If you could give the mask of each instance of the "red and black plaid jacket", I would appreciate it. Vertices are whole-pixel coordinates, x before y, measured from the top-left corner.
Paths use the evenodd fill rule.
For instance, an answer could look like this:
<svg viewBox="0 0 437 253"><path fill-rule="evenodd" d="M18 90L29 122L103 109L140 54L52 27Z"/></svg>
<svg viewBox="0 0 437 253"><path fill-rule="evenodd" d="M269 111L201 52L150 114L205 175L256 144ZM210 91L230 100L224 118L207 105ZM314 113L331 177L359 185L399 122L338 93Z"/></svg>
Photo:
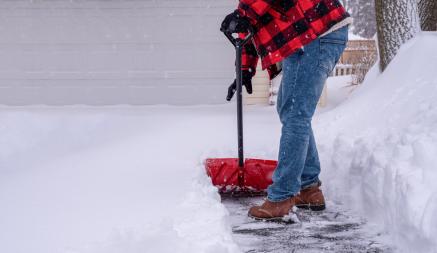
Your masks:
<svg viewBox="0 0 437 253"><path fill-rule="evenodd" d="M338 0L241 0L238 9L241 14L249 18L256 31L251 43L247 44L244 49L242 63L245 70L251 69L255 73L259 55L261 57L263 69L267 69L272 80L280 71L276 64L296 51L303 46L308 44L330 29L332 26L350 16Z"/></svg>

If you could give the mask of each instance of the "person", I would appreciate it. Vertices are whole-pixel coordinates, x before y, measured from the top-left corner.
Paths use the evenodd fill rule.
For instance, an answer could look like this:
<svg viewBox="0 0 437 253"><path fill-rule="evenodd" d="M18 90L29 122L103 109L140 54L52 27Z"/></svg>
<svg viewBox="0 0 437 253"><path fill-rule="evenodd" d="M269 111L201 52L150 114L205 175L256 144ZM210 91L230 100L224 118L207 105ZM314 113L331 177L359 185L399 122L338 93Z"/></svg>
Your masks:
<svg viewBox="0 0 437 253"><path fill-rule="evenodd" d="M249 94L253 91L251 80L255 74L258 60L260 56L263 69L267 69L271 80L282 71L283 75L277 98L277 110L282 126L279 150L278 164L272 176L273 183L267 188L267 198L262 205L250 208L248 215L258 220L282 220L287 217L294 207L321 210L325 210L325 199L320 188L321 184L319 177L321 169L315 140L311 125L311 121L326 80L334 68L345 48L348 40L348 27L352 20L342 4L337 0L240 0L237 9L223 20L220 30L230 33L239 33L243 38L249 31L253 31L254 35L251 41L243 48L242 65L242 81ZM228 89L228 98L231 99L236 87L234 82Z"/></svg>

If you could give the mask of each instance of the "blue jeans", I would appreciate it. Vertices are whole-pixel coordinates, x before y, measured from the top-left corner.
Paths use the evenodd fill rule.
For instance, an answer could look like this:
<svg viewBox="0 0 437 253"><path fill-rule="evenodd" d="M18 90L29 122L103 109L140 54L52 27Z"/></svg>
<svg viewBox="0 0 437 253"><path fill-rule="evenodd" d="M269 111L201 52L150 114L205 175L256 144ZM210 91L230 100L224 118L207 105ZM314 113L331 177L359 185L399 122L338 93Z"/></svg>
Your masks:
<svg viewBox="0 0 437 253"><path fill-rule="evenodd" d="M298 194L301 189L319 183L320 165L317 148L312 129L311 122L313 116L327 78L334 68L345 48L348 37L348 28L347 26L317 39L283 61L283 76L278 95L277 109L282 126L282 131L279 152L278 165L273 175L273 183L268 189L268 200L275 202L282 201Z"/></svg>

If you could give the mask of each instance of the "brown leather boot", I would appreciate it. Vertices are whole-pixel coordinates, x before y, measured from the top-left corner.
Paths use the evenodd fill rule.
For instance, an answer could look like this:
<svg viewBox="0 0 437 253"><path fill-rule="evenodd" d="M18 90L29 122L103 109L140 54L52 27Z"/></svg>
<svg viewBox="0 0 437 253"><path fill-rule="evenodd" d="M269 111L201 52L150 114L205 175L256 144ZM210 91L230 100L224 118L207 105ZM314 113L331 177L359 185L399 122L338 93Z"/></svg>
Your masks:
<svg viewBox="0 0 437 253"><path fill-rule="evenodd" d="M291 213L294 205L294 198L290 198L280 202L272 202L267 200L260 206L256 206L252 207L249 211L248 216L257 220L283 222L290 223L294 222L289 214Z"/></svg>
<svg viewBox="0 0 437 253"><path fill-rule="evenodd" d="M321 184L322 183L318 183L317 185L301 190L299 194L295 197L295 205L299 208L310 209L313 211L321 211L325 209L326 208L325 201L323 194L320 188Z"/></svg>

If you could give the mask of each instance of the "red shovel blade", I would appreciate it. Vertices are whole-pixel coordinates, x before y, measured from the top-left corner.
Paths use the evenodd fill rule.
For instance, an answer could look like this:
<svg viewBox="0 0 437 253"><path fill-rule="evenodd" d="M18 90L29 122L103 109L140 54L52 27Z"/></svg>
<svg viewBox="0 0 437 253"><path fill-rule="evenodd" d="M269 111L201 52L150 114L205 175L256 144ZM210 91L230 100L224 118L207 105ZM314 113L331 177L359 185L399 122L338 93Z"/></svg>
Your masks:
<svg viewBox="0 0 437 253"><path fill-rule="evenodd" d="M272 184L272 177L273 173L277 166L277 161L272 160L250 159L245 159L244 181L244 185L249 188L252 188L258 191L265 191L268 186Z"/></svg>
<svg viewBox="0 0 437 253"><path fill-rule="evenodd" d="M265 191L270 184L272 184L272 175L277 165L277 161L272 160L250 159L246 159L243 169L239 167L237 158L219 158L215 159L206 159L205 166L207 174L212 180L213 185L219 188L219 191L223 193L240 191L259 192Z"/></svg>

